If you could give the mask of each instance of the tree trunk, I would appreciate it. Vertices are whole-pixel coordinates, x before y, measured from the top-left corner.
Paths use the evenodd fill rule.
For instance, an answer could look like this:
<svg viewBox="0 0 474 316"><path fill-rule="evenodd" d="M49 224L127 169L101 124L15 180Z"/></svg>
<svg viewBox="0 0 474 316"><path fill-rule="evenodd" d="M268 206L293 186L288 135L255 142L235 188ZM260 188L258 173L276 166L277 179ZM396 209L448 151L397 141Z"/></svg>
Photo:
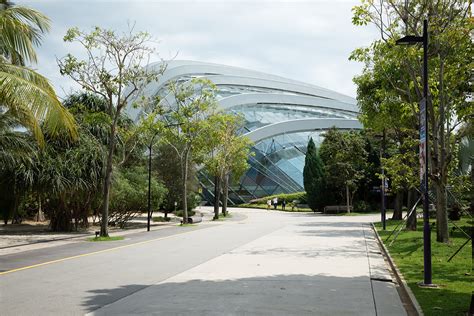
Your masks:
<svg viewBox="0 0 474 316"><path fill-rule="evenodd" d="M111 126L110 141L108 151L107 161L106 168L104 184L103 199L100 235L102 237L109 237L108 231L109 211L109 204L110 192L111 180L113 169L113 157L115 146L115 140L117 119L118 112L114 115L116 116Z"/></svg>
<svg viewBox="0 0 474 316"><path fill-rule="evenodd" d="M412 189L408 189L408 195L407 202L408 212L410 212L415 205L417 198L416 190ZM409 230L416 231L417 227L416 209L415 209L410 216L407 217L406 228Z"/></svg>
<svg viewBox="0 0 474 316"><path fill-rule="evenodd" d="M435 185L436 191L436 215L437 241L440 242L447 243L449 240L449 236L448 221L446 209L447 203L447 195L446 188L444 183L439 183Z"/></svg>
<svg viewBox="0 0 474 316"><path fill-rule="evenodd" d="M392 216L392 219L395 220L400 220L403 218L402 214L403 198L404 194L403 190L397 191L394 203L394 212Z"/></svg>
<svg viewBox="0 0 474 316"><path fill-rule="evenodd" d="M36 217L36 222L43 222L45 219L44 212L42 210L42 203L41 196L38 196L38 211Z"/></svg>
<svg viewBox="0 0 474 316"><path fill-rule="evenodd" d="M347 213L350 213L350 194L349 187L346 183L346 201Z"/></svg>
<svg viewBox="0 0 474 316"><path fill-rule="evenodd" d="M223 216L227 216L228 212L227 211L228 190L229 173L224 175L223 183L223 187L222 202L222 212Z"/></svg>
<svg viewBox="0 0 474 316"><path fill-rule="evenodd" d="M188 163L189 151L186 150L184 154L184 161L182 165L182 183L183 193L182 191L183 197L183 203L182 201L183 209L183 219L182 223L187 225L188 221L187 198L187 183Z"/></svg>
<svg viewBox="0 0 474 316"><path fill-rule="evenodd" d="M219 204L220 196L221 184L221 180L219 176L215 176L214 191L214 216L213 220L219 219Z"/></svg>
<svg viewBox="0 0 474 316"><path fill-rule="evenodd" d="M72 215L70 211L67 207L63 197L59 197L59 204L53 212L50 223L51 230L55 232L71 232L73 227L72 222Z"/></svg>

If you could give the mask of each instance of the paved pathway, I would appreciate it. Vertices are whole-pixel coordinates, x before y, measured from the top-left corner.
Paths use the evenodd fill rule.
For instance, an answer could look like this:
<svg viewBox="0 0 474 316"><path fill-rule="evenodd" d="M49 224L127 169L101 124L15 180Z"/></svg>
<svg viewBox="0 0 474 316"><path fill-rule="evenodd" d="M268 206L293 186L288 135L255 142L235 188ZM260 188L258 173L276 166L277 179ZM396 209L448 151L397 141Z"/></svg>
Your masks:
<svg viewBox="0 0 474 316"><path fill-rule="evenodd" d="M32 314L79 314L88 312L97 315L157 314L162 315L390 315L406 315L399 297L388 272L373 235L367 223L378 218L374 216L343 217L337 216L324 216L248 210L238 210L247 219L204 224L202 229L134 245L132 236L127 247L68 260L0 276L0 302L6 315ZM26 301L25 297L34 299Z"/></svg>

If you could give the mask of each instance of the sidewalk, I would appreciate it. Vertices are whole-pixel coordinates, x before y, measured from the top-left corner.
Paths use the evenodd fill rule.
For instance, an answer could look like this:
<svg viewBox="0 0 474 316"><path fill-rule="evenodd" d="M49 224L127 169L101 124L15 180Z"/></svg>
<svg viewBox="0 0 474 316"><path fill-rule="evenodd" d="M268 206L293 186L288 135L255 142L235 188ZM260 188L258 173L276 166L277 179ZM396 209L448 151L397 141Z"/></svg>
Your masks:
<svg viewBox="0 0 474 316"><path fill-rule="evenodd" d="M375 236L363 218L321 217L289 214L280 216L281 220L285 220L289 223L282 228L229 252L157 284L153 285L95 311L94 315L156 314L167 315L345 315L406 315L395 286L376 242Z"/></svg>
<svg viewBox="0 0 474 316"><path fill-rule="evenodd" d="M0 225L0 256L32 250L52 247L79 242L83 242L88 238L95 236L95 232L101 229L97 226L91 226L86 230L78 232L71 232L67 233L53 232L49 231L47 223L26 222L27 224L14 225L10 224L6 225ZM145 231L146 229L146 214L143 214L136 218L129 223L127 228L121 229L118 227L109 227L109 236L125 236ZM174 220L169 222L151 222L151 230L155 230L179 224L179 217ZM210 215L205 212L205 220L209 220ZM155 213L154 216L162 216L162 213ZM174 217L173 213L168 216Z"/></svg>

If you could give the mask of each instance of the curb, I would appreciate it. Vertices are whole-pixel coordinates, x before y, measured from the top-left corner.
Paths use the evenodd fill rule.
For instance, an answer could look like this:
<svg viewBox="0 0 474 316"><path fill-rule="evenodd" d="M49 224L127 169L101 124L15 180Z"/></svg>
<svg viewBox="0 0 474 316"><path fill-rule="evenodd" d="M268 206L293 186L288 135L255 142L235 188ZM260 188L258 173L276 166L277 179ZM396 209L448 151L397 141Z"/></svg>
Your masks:
<svg viewBox="0 0 474 316"><path fill-rule="evenodd" d="M75 236L60 238L35 241L27 243L19 244L15 245L5 246L0 247L0 251L2 249L7 249L12 248L25 246L38 244L42 243L46 243L50 242L59 241L69 240L77 238L83 238L94 234L82 234L80 235Z"/></svg>
<svg viewBox="0 0 474 316"><path fill-rule="evenodd" d="M388 250L383 243L373 223L371 223L372 228L375 233L378 243L382 250L385 257L389 263L392 270L396 278L397 282L400 286L399 289L399 293L400 297L409 316L414 315L423 316L424 314L412 291L406 282L391 256Z"/></svg>
<svg viewBox="0 0 474 316"><path fill-rule="evenodd" d="M90 232L78 234L71 236L61 238L51 239L47 239L25 243L7 246L0 247L0 250L29 246L40 244L46 244L52 242L60 241L64 241L78 239L82 239L86 237L94 236L94 232L90 230ZM110 232L110 235L124 235L124 236L132 234L139 233L143 231L141 228L135 228L131 229L124 229L120 231L116 231ZM162 224L164 225L156 225L157 229L161 229L165 227L172 226L172 225Z"/></svg>

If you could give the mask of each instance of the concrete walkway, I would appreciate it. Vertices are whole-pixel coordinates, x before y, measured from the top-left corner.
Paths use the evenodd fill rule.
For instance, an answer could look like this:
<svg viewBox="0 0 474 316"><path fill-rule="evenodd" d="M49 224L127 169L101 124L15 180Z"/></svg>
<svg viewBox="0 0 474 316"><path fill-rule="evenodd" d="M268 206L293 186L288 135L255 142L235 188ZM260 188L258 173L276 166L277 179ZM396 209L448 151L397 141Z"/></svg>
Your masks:
<svg viewBox="0 0 474 316"><path fill-rule="evenodd" d="M285 221L281 228L161 282L147 287L94 311L94 315L158 314L163 315L406 315L406 313L371 229L368 224L379 216L342 217L338 216L315 216L311 214L296 214L268 212L267 221ZM247 220L226 225L251 225L254 216L263 211L238 210L248 216ZM225 239L226 235L215 235L219 239Z"/></svg>

